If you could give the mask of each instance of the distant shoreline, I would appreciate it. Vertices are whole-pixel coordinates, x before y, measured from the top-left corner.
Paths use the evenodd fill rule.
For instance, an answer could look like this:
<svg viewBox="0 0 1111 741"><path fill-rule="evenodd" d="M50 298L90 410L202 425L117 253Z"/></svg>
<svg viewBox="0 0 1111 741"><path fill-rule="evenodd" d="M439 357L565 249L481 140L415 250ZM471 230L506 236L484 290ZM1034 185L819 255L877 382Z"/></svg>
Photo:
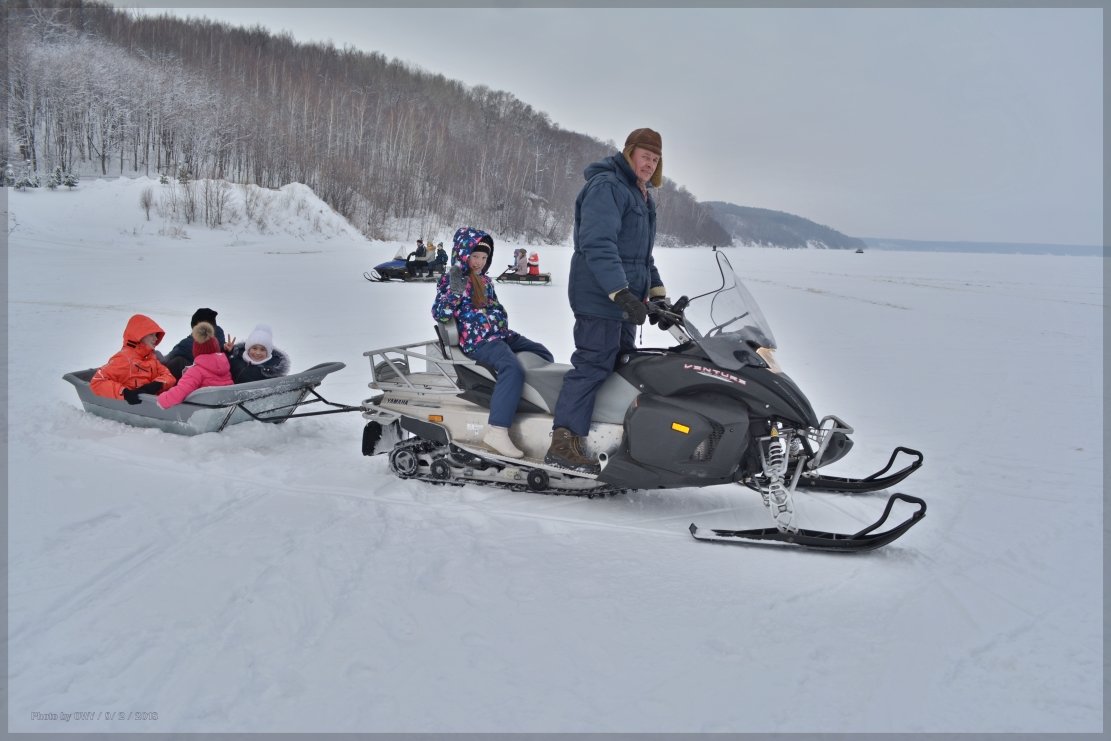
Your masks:
<svg viewBox="0 0 1111 741"><path fill-rule="evenodd" d="M1077 245L1022 243L960 242L927 241L881 238L861 237L869 249L903 251L981 253L1006 254L1030 254L1053 255L1099 257L1103 255L1103 247L1096 245Z"/></svg>

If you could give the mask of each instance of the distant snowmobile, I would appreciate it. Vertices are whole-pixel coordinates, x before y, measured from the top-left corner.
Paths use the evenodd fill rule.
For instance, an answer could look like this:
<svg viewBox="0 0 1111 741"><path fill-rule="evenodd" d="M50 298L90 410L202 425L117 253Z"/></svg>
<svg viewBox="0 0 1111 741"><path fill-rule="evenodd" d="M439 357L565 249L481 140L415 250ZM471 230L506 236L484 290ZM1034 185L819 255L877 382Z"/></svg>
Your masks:
<svg viewBox="0 0 1111 741"><path fill-rule="evenodd" d="M364 401L363 453L369 455L388 453L390 469L398 476L443 484L474 483L526 491L593 496L633 489L670 489L737 483L759 492L775 527L735 531L701 529L692 523L689 530L698 540L774 544L847 552L875 549L900 537L925 515L925 501L899 492L891 494L880 519L853 535L799 528L795 521L793 497L800 488L855 493L878 491L898 483L922 465L923 454L908 448L895 448L885 468L861 480L824 475L820 469L842 458L852 448L852 428L834 415L818 420L804 394L774 361L776 343L764 317L723 253L714 251L721 287L690 299L650 307L650 319L680 343L668 349L643 349L625 356L599 392L585 449L601 463L597 476L547 465L542 461L550 442L553 411L568 365L548 363L526 352L518 356L527 370L524 391L510 435L525 459L504 458L482 444L495 377L459 352L455 327L438 323L436 340L368 351L377 396ZM879 533L898 501L918 507L903 522ZM888 474L901 452L913 459L900 470ZM410 364L422 360L427 370L415 371Z"/></svg>
<svg viewBox="0 0 1111 741"><path fill-rule="evenodd" d="M407 282L432 282L438 279L444 272L444 266L434 260L416 260L411 262L408 258L408 247L402 246L392 260L377 265L371 271L362 273L365 279L374 282L402 281Z"/></svg>

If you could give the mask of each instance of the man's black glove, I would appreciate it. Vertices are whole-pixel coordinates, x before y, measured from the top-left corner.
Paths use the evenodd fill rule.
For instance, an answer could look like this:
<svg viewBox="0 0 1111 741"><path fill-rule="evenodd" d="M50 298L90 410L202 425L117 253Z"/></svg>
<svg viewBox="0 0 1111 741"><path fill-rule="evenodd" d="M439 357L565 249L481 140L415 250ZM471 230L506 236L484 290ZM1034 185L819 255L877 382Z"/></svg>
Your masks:
<svg viewBox="0 0 1111 741"><path fill-rule="evenodd" d="M161 382L153 381L134 389L139 393L158 395L163 389L163 385Z"/></svg>
<svg viewBox="0 0 1111 741"><path fill-rule="evenodd" d="M136 405L141 403L138 391L133 389L123 389L122 395L125 401L131 405Z"/></svg>
<svg viewBox="0 0 1111 741"><path fill-rule="evenodd" d="M674 313L674 308L666 297L657 297L649 299L649 304L650 310L648 320L651 324L656 325L662 330L666 330L672 326L673 322L664 314L670 314Z"/></svg>
<svg viewBox="0 0 1111 741"><path fill-rule="evenodd" d="M449 289L453 294L462 295L465 287L465 281L461 269L457 266L453 266L449 272Z"/></svg>
<svg viewBox="0 0 1111 741"><path fill-rule="evenodd" d="M647 317L647 308L644 302L636 298L627 288L623 288L614 295L613 300L624 312L627 320L637 325L643 325Z"/></svg>

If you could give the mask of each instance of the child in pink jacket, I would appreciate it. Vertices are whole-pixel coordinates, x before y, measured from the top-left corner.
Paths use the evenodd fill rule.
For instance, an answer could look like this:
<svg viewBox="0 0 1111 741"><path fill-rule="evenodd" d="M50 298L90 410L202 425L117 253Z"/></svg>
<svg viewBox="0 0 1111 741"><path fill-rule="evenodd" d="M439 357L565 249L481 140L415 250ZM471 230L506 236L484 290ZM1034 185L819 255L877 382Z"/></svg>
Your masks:
<svg viewBox="0 0 1111 741"><path fill-rule="evenodd" d="M220 345L213 325L207 322L200 322L192 330L194 364L186 368L181 378L174 387L158 395L157 402L161 408L166 409L181 403L193 391L201 387L233 385L229 360Z"/></svg>

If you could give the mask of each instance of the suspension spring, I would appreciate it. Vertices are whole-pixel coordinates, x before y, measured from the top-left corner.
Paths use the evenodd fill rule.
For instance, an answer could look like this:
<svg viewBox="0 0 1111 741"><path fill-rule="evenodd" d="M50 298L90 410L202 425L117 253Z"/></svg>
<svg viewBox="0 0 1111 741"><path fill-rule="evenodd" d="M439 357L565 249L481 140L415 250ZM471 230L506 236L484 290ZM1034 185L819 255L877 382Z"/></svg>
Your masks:
<svg viewBox="0 0 1111 741"><path fill-rule="evenodd" d="M769 442L767 457L765 461L765 473L768 482L766 490L762 491L763 502L780 530L796 531L791 523L793 518L793 504L791 492L785 485L785 475L787 467L787 443L776 434Z"/></svg>

